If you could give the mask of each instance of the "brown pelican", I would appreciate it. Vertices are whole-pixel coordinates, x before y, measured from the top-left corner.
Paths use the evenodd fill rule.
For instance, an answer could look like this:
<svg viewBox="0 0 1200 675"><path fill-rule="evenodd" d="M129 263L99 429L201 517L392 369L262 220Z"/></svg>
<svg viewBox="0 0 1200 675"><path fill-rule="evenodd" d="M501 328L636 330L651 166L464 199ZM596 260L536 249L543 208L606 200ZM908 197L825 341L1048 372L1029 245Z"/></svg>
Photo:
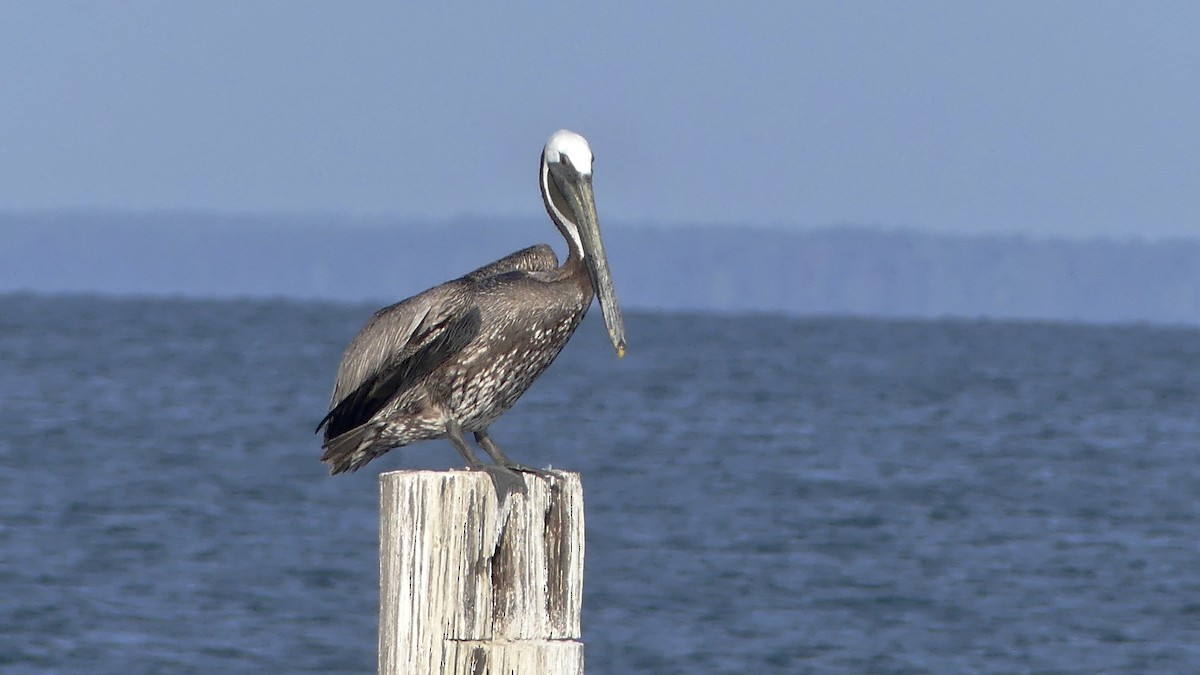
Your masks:
<svg viewBox="0 0 1200 675"><path fill-rule="evenodd" d="M569 255L562 267L550 246L541 244L515 252L495 262L376 312L349 344L340 364L329 411L316 430L325 429L322 459L334 474L356 470L388 450L423 440L446 437L472 468L488 470L501 494L524 485L511 470L537 471L511 461L488 435L488 426L507 411L559 354L597 296L609 335L619 357L625 352L624 328L600 235L592 188L593 155L586 140L576 133L560 129L549 138L540 160L540 186L545 209L567 242ZM464 437L469 431L495 464L483 465Z"/></svg>

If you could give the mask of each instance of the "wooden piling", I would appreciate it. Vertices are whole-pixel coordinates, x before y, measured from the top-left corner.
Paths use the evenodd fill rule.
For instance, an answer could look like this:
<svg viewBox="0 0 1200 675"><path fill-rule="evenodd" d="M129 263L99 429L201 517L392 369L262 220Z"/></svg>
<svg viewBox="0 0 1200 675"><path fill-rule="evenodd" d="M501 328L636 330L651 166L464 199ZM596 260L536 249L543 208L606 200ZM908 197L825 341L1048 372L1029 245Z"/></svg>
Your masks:
<svg viewBox="0 0 1200 675"><path fill-rule="evenodd" d="M580 475L562 471L548 477L523 474L528 494L510 496L506 514L501 514L490 478L480 471L397 471L381 474L379 675L439 673L481 675L583 675L583 646L580 639L584 541L584 511Z"/></svg>

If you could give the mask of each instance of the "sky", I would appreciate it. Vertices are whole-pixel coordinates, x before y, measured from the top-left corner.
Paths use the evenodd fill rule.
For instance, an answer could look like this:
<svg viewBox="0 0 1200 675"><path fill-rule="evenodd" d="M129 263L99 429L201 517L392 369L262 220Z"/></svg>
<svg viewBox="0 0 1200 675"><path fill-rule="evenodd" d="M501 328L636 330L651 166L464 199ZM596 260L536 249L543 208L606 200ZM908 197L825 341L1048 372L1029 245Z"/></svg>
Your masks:
<svg viewBox="0 0 1200 675"><path fill-rule="evenodd" d="M715 2L465 3L208 1L204 2L0 3L0 210L120 209L366 215L440 220L483 215L544 217L536 181L537 159L548 134L563 126L587 135L594 152L597 201L603 222L683 226L723 224L807 228L851 224L968 234L991 233L1078 237L1200 237L1200 3L1190 2Z"/></svg>

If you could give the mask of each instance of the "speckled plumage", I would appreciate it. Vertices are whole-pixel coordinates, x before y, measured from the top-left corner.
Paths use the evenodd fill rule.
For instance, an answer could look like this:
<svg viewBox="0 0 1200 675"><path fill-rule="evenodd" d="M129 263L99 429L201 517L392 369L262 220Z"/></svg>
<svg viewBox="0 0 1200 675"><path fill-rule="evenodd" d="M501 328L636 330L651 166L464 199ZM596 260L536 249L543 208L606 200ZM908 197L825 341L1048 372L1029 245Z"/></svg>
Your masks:
<svg viewBox="0 0 1200 675"><path fill-rule="evenodd" d="M357 469L390 449L446 435L446 422L456 420L466 432L482 431L509 409L554 360L587 312L595 293L581 260L571 258L561 269L552 248L543 244L524 249L470 273L378 311L351 342L344 355L326 419L323 461L329 462L332 474Z"/></svg>

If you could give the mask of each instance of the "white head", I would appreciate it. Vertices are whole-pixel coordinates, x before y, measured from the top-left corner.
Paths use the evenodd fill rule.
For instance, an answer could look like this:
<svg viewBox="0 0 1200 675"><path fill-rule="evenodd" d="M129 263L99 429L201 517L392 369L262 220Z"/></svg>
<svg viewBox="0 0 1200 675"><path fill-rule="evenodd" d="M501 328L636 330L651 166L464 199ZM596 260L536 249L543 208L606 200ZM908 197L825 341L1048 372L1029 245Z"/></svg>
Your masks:
<svg viewBox="0 0 1200 675"><path fill-rule="evenodd" d="M563 128L551 135L544 148L544 157L549 164L566 164L582 175L591 175L594 158L587 141L583 136Z"/></svg>

